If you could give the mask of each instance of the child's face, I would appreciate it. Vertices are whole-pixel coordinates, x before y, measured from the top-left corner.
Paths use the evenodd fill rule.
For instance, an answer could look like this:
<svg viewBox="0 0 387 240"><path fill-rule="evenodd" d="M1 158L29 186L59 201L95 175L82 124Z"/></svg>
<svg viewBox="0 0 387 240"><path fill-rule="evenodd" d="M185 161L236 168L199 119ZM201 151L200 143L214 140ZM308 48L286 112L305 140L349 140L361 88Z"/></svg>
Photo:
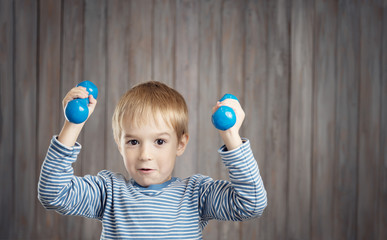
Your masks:
<svg viewBox="0 0 387 240"><path fill-rule="evenodd" d="M151 185L163 183L171 179L172 172L174 168L176 157L182 155L188 141L188 136L185 135L178 141L175 130L167 125L161 117L155 119L158 124L152 121L148 124L144 124L140 127L135 128L129 123L123 121L122 135L119 146L120 152L123 158L126 169L132 178L140 185L144 187L147 187Z"/></svg>

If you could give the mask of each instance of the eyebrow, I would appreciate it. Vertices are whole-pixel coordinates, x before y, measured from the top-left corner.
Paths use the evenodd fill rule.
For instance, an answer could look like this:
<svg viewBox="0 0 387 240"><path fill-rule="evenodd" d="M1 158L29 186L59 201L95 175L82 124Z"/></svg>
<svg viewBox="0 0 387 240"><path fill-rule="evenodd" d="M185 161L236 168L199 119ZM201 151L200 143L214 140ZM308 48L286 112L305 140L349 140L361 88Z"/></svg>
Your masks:
<svg viewBox="0 0 387 240"><path fill-rule="evenodd" d="M163 132L159 133L156 133L155 136L162 136L164 135L171 136L171 134L167 132ZM124 136L124 138L137 138L137 136L126 133Z"/></svg>

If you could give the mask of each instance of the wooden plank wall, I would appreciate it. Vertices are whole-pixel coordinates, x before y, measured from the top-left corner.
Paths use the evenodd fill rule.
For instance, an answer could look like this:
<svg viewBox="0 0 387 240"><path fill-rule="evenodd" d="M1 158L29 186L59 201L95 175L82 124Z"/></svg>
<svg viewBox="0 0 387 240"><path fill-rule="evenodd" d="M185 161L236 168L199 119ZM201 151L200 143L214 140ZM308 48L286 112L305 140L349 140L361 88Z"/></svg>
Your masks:
<svg viewBox="0 0 387 240"><path fill-rule="evenodd" d="M63 216L43 209L37 198L37 184L41 167L51 136L59 132L64 120L61 102L66 92L80 81L87 79L97 83L100 92L96 111L79 138L83 149L78 161L74 165L76 175L94 174L103 169L126 173L112 136L111 116L120 95L133 85L151 79L164 82L176 88L185 96L190 110L190 142L187 151L177 162L175 176L184 177L198 172L219 179L227 179L227 174L216 152L221 143L217 132L210 123L211 108L224 93L231 92L238 96L246 112L242 135L250 139L268 194L268 206L262 218L243 222L211 222L204 231L204 239L387 239L387 0L287 0L59 0L1 0L0 6L0 180L2 187L0 198L0 239L98 239L101 229L100 222L78 217Z"/></svg>

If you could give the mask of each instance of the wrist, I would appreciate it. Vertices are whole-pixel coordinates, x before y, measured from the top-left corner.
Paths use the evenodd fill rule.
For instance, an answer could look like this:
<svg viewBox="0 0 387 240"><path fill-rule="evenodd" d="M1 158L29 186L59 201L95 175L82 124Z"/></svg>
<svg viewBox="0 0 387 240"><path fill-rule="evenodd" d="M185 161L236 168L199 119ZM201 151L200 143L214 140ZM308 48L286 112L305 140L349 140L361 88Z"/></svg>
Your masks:
<svg viewBox="0 0 387 240"><path fill-rule="evenodd" d="M59 135L58 136L58 141L62 143L64 145L70 147L74 146L82 129L84 125L84 122L79 124L70 123L69 121L65 120L65 122L61 131Z"/></svg>
<svg viewBox="0 0 387 240"><path fill-rule="evenodd" d="M220 131L220 134L222 138L224 143L226 146L228 151L235 149L241 146L242 144L242 140L239 134L239 132L231 131L232 130L228 130L226 131Z"/></svg>

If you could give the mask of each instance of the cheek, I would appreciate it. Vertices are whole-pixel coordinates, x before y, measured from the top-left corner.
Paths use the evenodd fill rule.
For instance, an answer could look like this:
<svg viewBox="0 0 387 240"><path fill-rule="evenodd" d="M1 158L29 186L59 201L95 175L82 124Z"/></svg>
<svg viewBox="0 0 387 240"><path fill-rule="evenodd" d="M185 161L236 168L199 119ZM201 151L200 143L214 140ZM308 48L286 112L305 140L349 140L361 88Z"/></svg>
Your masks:
<svg viewBox="0 0 387 240"><path fill-rule="evenodd" d="M169 172L169 171L173 170L175 164L176 158L176 149L170 149L170 150L162 154L163 156L162 161L160 161L160 167L164 169L164 170Z"/></svg>
<svg viewBox="0 0 387 240"><path fill-rule="evenodd" d="M135 153L130 152L128 151L124 151L122 155L121 153L124 163L124 164L127 170L129 170L130 167L133 166L133 159L134 159L133 157Z"/></svg>

